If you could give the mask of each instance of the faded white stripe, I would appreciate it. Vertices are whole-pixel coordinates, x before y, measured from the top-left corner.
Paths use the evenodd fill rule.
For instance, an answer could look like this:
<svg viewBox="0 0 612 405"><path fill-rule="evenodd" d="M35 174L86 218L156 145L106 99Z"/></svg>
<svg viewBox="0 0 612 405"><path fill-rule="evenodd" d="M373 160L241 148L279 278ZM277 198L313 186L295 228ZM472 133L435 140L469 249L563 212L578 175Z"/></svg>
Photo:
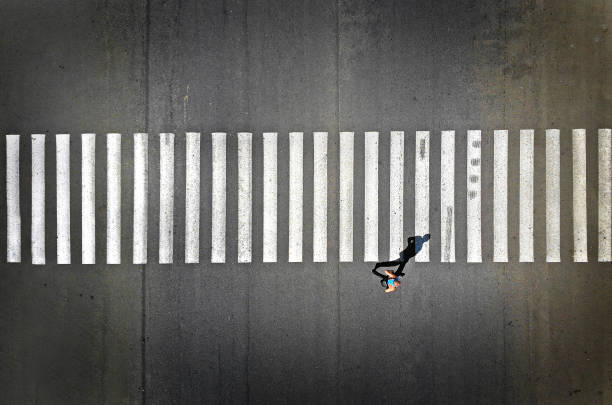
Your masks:
<svg viewBox="0 0 612 405"><path fill-rule="evenodd" d="M263 133L263 149L264 153L263 166L263 262L277 262L277 191L278 187L277 182L277 133L273 132Z"/></svg>
<svg viewBox="0 0 612 405"><path fill-rule="evenodd" d="M31 244L32 264L45 264L45 134L31 134L32 153L31 206Z"/></svg>
<svg viewBox="0 0 612 405"><path fill-rule="evenodd" d="M557 129L547 129L546 132L546 262L560 262L560 131Z"/></svg>
<svg viewBox="0 0 612 405"><path fill-rule="evenodd" d="M291 132L289 135L290 146L289 191L289 227L288 262L301 262L303 249L303 132Z"/></svg>
<svg viewBox="0 0 612 405"><path fill-rule="evenodd" d="M56 134L56 195L57 247L57 264L71 264L71 243L70 226L71 222L70 213L70 134Z"/></svg>
<svg viewBox="0 0 612 405"><path fill-rule="evenodd" d="M173 229L174 223L173 219L174 215L174 133L160 133L160 191L159 232L159 264L167 264L173 262Z"/></svg>
<svg viewBox="0 0 612 405"><path fill-rule="evenodd" d="M6 180L7 194L7 262L12 263L21 262L21 217L20 213L19 174L19 149L20 135L6 135L6 162L7 176Z"/></svg>
<svg viewBox="0 0 612 405"><path fill-rule="evenodd" d="M313 132L313 170L314 174L313 181L313 262L327 262L327 142L328 132Z"/></svg>
<svg viewBox="0 0 612 405"><path fill-rule="evenodd" d="M225 263L226 225L226 133L212 133L212 210L211 233L211 263Z"/></svg>
<svg viewBox="0 0 612 405"><path fill-rule="evenodd" d="M586 169L586 131L583 129L574 129L572 133L573 178L573 223L574 245L574 262L588 262L587 241L587 210Z"/></svg>
<svg viewBox="0 0 612 405"><path fill-rule="evenodd" d="M416 131L416 135L415 140L416 144L415 151L415 235L422 236L429 234L429 131ZM415 262L429 262L429 243L425 243L415 257Z"/></svg>
<svg viewBox="0 0 612 405"><path fill-rule="evenodd" d="M109 133L107 136L107 264L119 264L121 253L121 161L121 135L117 133Z"/></svg>
<svg viewBox="0 0 612 405"><path fill-rule="evenodd" d="M364 157L365 161L364 170L364 189L365 193L364 200L364 262L376 262L378 259L378 136L378 132L365 132L364 141Z"/></svg>
<svg viewBox="0 0 612 405"><path fill-rule="evenodd" d="M147 242L148 190L148 134L144 133L136 133L134 136L134 184L133 237L133 264L147 264Z"/></svg>
<svg viewBox="0 0 612 405"><path fill-rule="evenodd" d="M482 262L481 223L481 130L469 130L467 133L467 262L472 263L477 263Z"/></svg>
<svg viewBox="0 0 612 405"><path fill-rule="evenodd" d="M81 189L82 194L81 199L81 220L82 264L95 264L95 134L91 133L86 133L81 135L81 157L82 161L81 166Z"/></svg>
<svg viewBox="0 0 612 405"><path fill-rule="evenodd" d="M185 221L186 225L185 232L185 263L199 263L200 225L200 154L201 134L198 132L186 132L186 180Z"/></svg>
<svg viewBox="0 0 612 405"><path fill-rule="evenodd" d="M389 259L393 260L397 258L399 253L403 248L403 193L404 171L404 131L391 131L390 137L389 186Z"/></svg>
<svg viewBox="0 0 612 405"><path fill-rule="evenodd" d="M519 214L519 262L533 262L533 186L534 164L534 132L531 128L524 130L520 130L520 178L519 191L520 195Z"/></svg>
<svg viewBox="0 0 612 405"><path fill-rule="evenodd" d="M454 169L455 147L455 131L450 130L441 132L441 146L440 161L441 173L440 184L440 228L441 262L455 262L455 217L454 194L454 179L455 173Z"/></svg>
<svg viewBox="0 0 612 405"><path fill-rule="evenodd" d="M353 259L353 188L354 132L340 132L340 151L339 164L340 168L339 181L339 261L346 262L351 262Z"/></svg>
<svg viewBox="0 0 612 405"><path fill-rule="evenodd" d="M599 129L598 136L598 143L599 165L598 170L599 174L598 203L598 226L599 239L598 260L601 262L608 262L612 261L612 216L611 210L612 204L612 178L611 155L611 129Z"/></svg>
<svg viewBox="0 0 612 405"><path fill-rule="evenodd" d="M494 130L494 137L494 209L493 221L494 233L493 262L508 262L508 226L507 215L508 193L508 130Z"/></svg>
<svg viewBox="0 0 612 405"><path fill-rule="evenodd" d="M245 263L251 262L252 253L251 250L252 218L252 133L240 132L238 134L238 263Z"/></svg>

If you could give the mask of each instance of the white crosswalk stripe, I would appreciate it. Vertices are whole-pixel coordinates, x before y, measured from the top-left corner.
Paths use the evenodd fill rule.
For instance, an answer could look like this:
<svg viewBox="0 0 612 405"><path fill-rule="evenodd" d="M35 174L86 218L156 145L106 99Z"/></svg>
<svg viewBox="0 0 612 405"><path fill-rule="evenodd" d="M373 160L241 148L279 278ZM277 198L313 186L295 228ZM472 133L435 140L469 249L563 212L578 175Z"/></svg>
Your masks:
<svg viewBox="0 0 612 405"><path fill-rule="evenodd" d="M312 226L313 232L313 262L327 262L327 195L328 191L327 184L327 154L328 132L313 132L313 169L314 173L313 180L313 222Z"/></svg>
<svg viewBox="0 0 612 405"><path fill-rule="evenodd" d="M160 133L160 186L159 231L159 264L167 264L173 262L173 239L174 217L174 134L170 133Z"/></svg>
<svg viewBox="0 0 612 405"><path fill-rule="evenodd" d="M95 146L95 134L89 133L81 135L81 157L82 161L81 166L81 220L82 264L95 264L95 251L96 243L95 232L96 228L95 211Z"/></svg>
<svg viewBox="0 0 612 405"><path fill-rule="evenodd" d="M455 211L454 198L454 182L455 174L454 170L455 146L455 131L441 131L441 143L440 166L441 170L440 185L440 235L441 257L441 262L455 262L455 222L454 215Z"/></svg>
<svg viewBox="0 0 612 405"><path fill-rule="evenodd" d="M238 134L238 263L251 263L252 255L251 247L252 243L251 238L252 233L251 229L252 225L252 133L240 132Z"/></svg>
<svg viewBox="0 0 612 405"><path fill-rule="evenodd" d="M6 161L7 213L7 262L12 263L21 262L21 225L20 202L19 190L20 178L19 162L20 144L20 135L6 135Z"/></svg>
<svg viewBox="0 0 612 405"><path fill-rule="evenodd" d="M493 235L493 262L508 262L508 239L507 235L508 225L507 213L508 197L508 130L494 130L494 170Z"/></svg>
<svg viewBox="0 0 612 405"><path fill-rule="evenodd" d="M122 187L133 187L133 264L147 264L147 221L149 192L159 192L159 241L159 263L174 263L174 214L185 216L185 246L183 262L200 263L200 246L211 243L211 263L226 263L227 187L237 192L237 252L229 252L240 263L252 262L253 231L262 235L262 261L277 262L279 198L288 198L288 262L303 262L304 239L312 237L312 262L326 262L328 241L328 201L335 201L338 215L338 259L343 262L362 260L361 254L355 257L353 249L355 219L363 223L363 262L378 261L379 238L389 238L389 259L395 259L403 246L403 213L405 195L414 194L415 235L429 234L429 205L440 203L440 262L455 262L455 221L465 219L467 241L466 262L483 262L482 228L491 226L493 231L492 250L494 262L508 262L508 149L510 136L507 130L493 130L493 213L482 212L482 165L483 155L481 130L469 130L464 145L456 145L455 130L440 131L440 158L430 162L430 131L414 132L414 167L404 167L404 132L365 132L363 162L355 162L354 132L337 133L338 157L338 196L330 196L328 186L328 132L314 132L311 139L300 132L289 132L289 176L278 176L278 132L262 133L263 153L262 189L253 189L253 133L212 133L212 161L201 160L199 132L186 133L184 162L175 162L175 134L160 133L159 173L159 190L149 190L148 134L134 133L133 183ZM545 134L546 171L542 174L534 172L534 129L524 129L519 132L518 197L518 261L534 262L534 238L545 238L547 262L561 262L561 239L571 238L574 262L588 262L587 242L589 182L597 181L598 261L611 262L611 129L599 129L597 140L598 179L587 173L589 137L584 129L572 129L572 205L571 216L561 214L561 140L564 134L559 129L546 129ZM45 236L47 220L57 222L57 248L55 254L58 264L71 264L71 205L70 183L76 176L71 175L69 134L55 134L55 153L45 160L45 134L31 134L31 155L31 256L33 264L46 264ZM81 134L81 263L95 264L96 182L106 184L106 264L121 263L122 134L110 133L106 135L106 179L96 179L95 134ZM28 180L20 176L20 135L6 135L7 263L21 262L20 184ZM379 139L389 136L389 234L379 233ZM307 148L312 148L312 235L305 234L305 202L309 197L304 195L305 157ZM46 218L45 169L49 159L55 158L56 218ZM534 234L534 184L545 182L545 232ZM202 225L200 218L202 199L200 179L201 170L211 172L210 223ZM230 152L231 164L238 164L237 184L227 184L227 136L237 138L237 150ZM466 148L466 183L456 181L455 155L458 146ZM430 166L440 163L440 200L430 198ZM455 191L457 184L465 189L467 201L465 218L456 218ZM355 182L363 182L364 210L356 214L353 210ZM175 190L175 164L185 165L185 190ZM174 194L185 192L185 211L175 213ZM419 262L430 262L429 243L425 243L415 259ZM414 169L414 191L404 190L404 176ZM260 213L253 212L254 193L263 193L263 207ZM561 235L562 221L571 221L573 235ZM263 215L262 230L253 229L252 215ZM210 226L210 241L200 241L201 226ZM354 164L363 164L364 178L354 179ZM288 182L288 195L278 196L279 182ZM493 222L483 221L483 215L492 217Z"/></svg>
<svg viewBox="0 0 612 405"><path fill-rule="evenodd" d="M586 179L586 131L583 129L574 129L572 135L573 176L573 223L574 245L574 262L588 262L587 249L587 234Z"/></svg>
<svg viewBox="0 0 612 405"><path fill-rule="evenodd" d="M211 233L211 263L225 263L226 225L226 133L217 132L212 134L212 187L211 200L212 210Z"/></svg>
<svg viewBox="0 0 612 405"><path fill-rule="evenodd" d="M391 131L390 138L389 199L389 260L393 260L397 258L398 253L404 248L403 229L404 189L404 131Z"/></svg>
<svg viewBox="0 0 612 405"><path fill-rule="evenodd" d="M546 132L546 262L558 262L561 260L560 253L560 131L557 129L548 129Z"/></svg>
<svg viewBox="0 0 612 405"><path fill-rule="evenodd" d="M121 134L115 133L109 133L107 136L107 229L107 264L119 264L121 260Z"/></svg>
<svg viewBox="0 0 612 405"><path fill-rule="evenodd" d="M366 132L364 139L364 201L364 253L363 260L366 262L376 262L378 259L378 136L378 132Z"/></svg>
<svg viewBox="0 0 612 405"><path fill-rule="evenodd" d="M134 189L133 232L133 264L147 264L147 242L148 192L148 134L144 133L136 133L134 136Z"/></svg>
<svg viewBox="0 0 612 405"><path fill-rule="evenodd" d="M200 172L201 168L200 163L200 156L201 134L198 132L188 132L186 135L186 179L185 202L185 263L199 263L200 249L199 251L200 239L199 235L200 229Z"/></svg>
<svg viewBox="0 0 612 405"><path fill-rule="evenodd" d="M56 209L57 237L57 264L71 264L70 208L70 134L56 134Z"/></svg>
<svg viewBox="0 0 612 405"><path fill-rule="evenodd" d="M46 264L45 255L45 134L31 134L32 155L31 210L31 244L32 264Z"/></svg>
<svg viewBox="0 0 612 405"><path fill-rule="evenodd" d="M424 235L429 233L429 150L430 146L429 139L429 131L417 131L415 139L415 188L414 192L415 202L415 235ZM429 262L429 244L425 243L420 251L415 255L415 262Z"/></svg>
<svg viewBox="0 0 612 405"><path fill-rule="evenodd" d="M481 131L477 130L468 130L467 135L467 221L467 262L476 263L482 262L481 227Z"/></svg>
<svg viewBox="0 0 612 405"><path fill-rule="evenodd" d="M263 134L263 150L264 155L263 164L263 262L277 262L277 201L278 185L277 172L278 168L277 163L277 133L271 132L267 132Z"/></svg>
<svg viewBox="0 0 612 405"><path fill-rule="evenodd" d="M599 174L598 189L598 213L599 237L598 260L601 262L608 262L612 261L612 185L611 146L611 128L599 129L598 136L599 163L598 170Z"/></svg>
<svg viewBox="0 0 612 405"><path fill-rule="evenodd" d="M533 203L533 187L534 165L534 131L529 129L524 130L520 130L520 179L519 192L520 196L519 205L519 262L533 262L534 258L533 251L533 216L534 212Z"/></svg>
<svg viewBox="0 0 612 405"><path fill-rule="evenodd" d="M353 261L353 171L354 165L353 161L354 157L354 132L340 132L340 143L339 204L339 260L342 262L349 262Z"/></svg>
<svg viewBox="0 0 612 405"><path fill-rule="evenodd" d="M290 148L289 169L289 225L288 262L301 262L303 249L303 150L303 132L291 132L289 135Z"/></svg>

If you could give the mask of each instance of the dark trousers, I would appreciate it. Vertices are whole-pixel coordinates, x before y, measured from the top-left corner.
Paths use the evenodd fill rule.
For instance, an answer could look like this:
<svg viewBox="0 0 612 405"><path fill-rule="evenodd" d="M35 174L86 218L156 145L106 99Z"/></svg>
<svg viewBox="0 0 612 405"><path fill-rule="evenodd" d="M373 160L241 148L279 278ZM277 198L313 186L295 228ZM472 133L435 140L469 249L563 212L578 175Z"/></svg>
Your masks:
<svg viewBox="0 0 612 405"><path fill-rule="evenodd" d="M397 270L394 273L395 277L404 276L403 269L408 261L403 261L399 259L396 259L396 260L377 263L375 267L372 271L374 274L379 276L380 277L388 277L385 275L383 275L377 271L377 268L382 267L391 267L398 266Z"/></svg>
<svg viewBox="0 0 612 405"><path fill-rule="evenodd" d="M385 288L387 288L387 281L389 278L389 276L385 274L382 274L376 270L379 267L393 267L397 265L399 266L397 270L393 273L396 277L405 275L402 271L407 262L402 261L398 259L397 260L377 263L375 268L371 270L373 274L380 278L381 285Z"/></svg>

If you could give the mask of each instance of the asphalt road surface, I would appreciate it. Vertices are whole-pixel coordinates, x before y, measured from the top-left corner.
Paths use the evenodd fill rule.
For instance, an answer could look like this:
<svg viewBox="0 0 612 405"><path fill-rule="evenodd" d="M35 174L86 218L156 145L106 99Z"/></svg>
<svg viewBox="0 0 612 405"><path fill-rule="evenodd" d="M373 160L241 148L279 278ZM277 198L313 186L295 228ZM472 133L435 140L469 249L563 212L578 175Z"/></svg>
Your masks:
<svg viewBox="0 0 612 405"><path fill-rule="evenodd" d="M326 1L56 1L4 0L0 6L0 157L12 150L5 135L18 133L21 263L10 263L0 254L0 404L220 404L231 403L454 404L612 404L612 265L599 261L599 191L598 130L612 126L612 81L610 77L612 7L608 1ZM390 131L404 131L402 195L403 241L424 224L414 186L422 179L418 168L428 167L429 261L410 262L398 293L384 294L365 259L388 260L393 226L389 220L393 163ZM185 264L187 160L185 132L201 132L200 264ZM507 262L494 261L494 130L508 130ZM224 263L212 262L213 132L226 132L226 230ZM147 264L134 264L135 133L148 133ZM277 132L277 261L264 262L264 132ZM82 133L95 133L95 265L82 265L82 250L93 244L81 234ZM107 264L108 186L107 133L121 133L121 197L116 207L121 219L119 264ZM547 261L546 129L559 129L559 264ZM314 131L327 131L327 214L326 261L313 261L315 162ZM58 134L69 133L71 264L58 264L57 211L66 202L56 188ZM533 261L521 261L524 225L521 214L521 157L523 129L533 130ZM341 131L353 131L353 214L351 242L341 221ZM449 167L454 168L454 262L444 262L440 201L449 201L441 181ZM303 132L303 210L290 209L291 150L289 132ZM169 200L160 192L161 133L174 133L174 196ZM0 252L8 252L9 182L11 156L0 167ZM481 245L468 243L470 209L469 176L476 174L481 186ZM250 262L239 264L242 219L240 182L251 192ZM240 131L251 132L252 183L241 182L238 152ZM585 183L574 182L574 129L584 129ZM578 186L587 191L583 213L587 232L575 242L574 193ZM160 236L160 208L172 201L172 253ZM46 134L44 176L31 169L36 155L30 134ZM454 131L454 165L441 163L444 129ZM429 164L419 166L417 131L428 131ZM469 163L475 147L467 130L481 130L479 175ZM32 210L32 188L45 184L45 201L41 211ZM302 246L289 226L297 212L303 214ZM378 131L377 156L373 155L366 131ZM482 246L481 263L468 263L473 246ZM574 262L576 249L586 239L585 262ZM377 205L364 196L377 181ZM31 265L42 254L37 249L43 241L45 265ZM340 261L346 247L352 248L352 260ZM158 265L160 252L171 262ZM288 260L300 251L302 261Z"/></svg>

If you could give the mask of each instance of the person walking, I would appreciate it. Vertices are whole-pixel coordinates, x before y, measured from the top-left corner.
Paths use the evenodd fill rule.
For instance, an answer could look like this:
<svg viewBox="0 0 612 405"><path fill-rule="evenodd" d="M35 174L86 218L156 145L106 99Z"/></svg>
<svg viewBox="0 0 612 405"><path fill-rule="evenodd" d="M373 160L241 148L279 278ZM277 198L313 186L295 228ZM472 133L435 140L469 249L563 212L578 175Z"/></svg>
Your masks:
<svg viewBox="0 0 612 405"><path fill-rule="evenodd" d="M381 279L381 286L386 288L385 292L394 292L401 284L399 277L404 276L403 270L408 261L413 257L421 250L424 243L430 240L430 233L423 236L415 236L409 237L407 242L408 244L406 248L399 253L399 258L395 260L376 263L374 268L372 269L372 273ZM376 270L381 267L393 267L398 266L397 270L393 272L389 270L385 270L385 276Z"/></svg>

